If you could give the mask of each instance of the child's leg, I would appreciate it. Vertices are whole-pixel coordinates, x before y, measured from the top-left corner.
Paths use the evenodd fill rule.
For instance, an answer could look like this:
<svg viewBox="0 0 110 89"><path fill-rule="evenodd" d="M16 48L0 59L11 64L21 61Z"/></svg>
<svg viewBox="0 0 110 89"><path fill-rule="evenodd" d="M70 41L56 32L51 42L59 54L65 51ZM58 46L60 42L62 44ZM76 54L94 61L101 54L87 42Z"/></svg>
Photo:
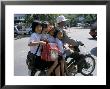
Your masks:
<svg viewBox="0 0 110 89"><path fill-rule="evenodd" d="M54 68L57 66L58 62L58 60L56 60L53 64L48 70L47 76L48 75L52 74L50 73L53 72Z"/></svg>
<svg viewBox="0 0 110 89"><path fill-rule="evenodd" d="M59 62L61 62L61 73L63 77L64 75L64 60L63 59Z"/></svg>
<svg viewBox="0 0 110 89"><path fill-rule="evenodd" d="M55 74L56 76L60 76L60 64L55 70Z"/></svg>

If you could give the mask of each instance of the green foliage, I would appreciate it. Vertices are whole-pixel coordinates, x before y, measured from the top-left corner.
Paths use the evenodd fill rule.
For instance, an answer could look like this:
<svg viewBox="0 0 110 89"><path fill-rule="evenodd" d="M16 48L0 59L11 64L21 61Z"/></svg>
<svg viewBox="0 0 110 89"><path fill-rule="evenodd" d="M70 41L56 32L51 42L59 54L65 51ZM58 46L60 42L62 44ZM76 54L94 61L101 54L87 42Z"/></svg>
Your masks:
<svg viewBox="0 0 110 89"><path fill-rule="evenodd" d="M60 15L62 14L27 14L25 16L25 20L26 26L30 26L33 21L33 20L38 19L42 21L48 21L54 24L56 23L56 18ZM95 14L63 14L68 20L67 22L71 25L74 25L75 26L79 21L80 23L79 18L79 17L83 17L84 18L83 22L85 23L88 22L88 23L96 19L97 17L97 15Z"/></svg>

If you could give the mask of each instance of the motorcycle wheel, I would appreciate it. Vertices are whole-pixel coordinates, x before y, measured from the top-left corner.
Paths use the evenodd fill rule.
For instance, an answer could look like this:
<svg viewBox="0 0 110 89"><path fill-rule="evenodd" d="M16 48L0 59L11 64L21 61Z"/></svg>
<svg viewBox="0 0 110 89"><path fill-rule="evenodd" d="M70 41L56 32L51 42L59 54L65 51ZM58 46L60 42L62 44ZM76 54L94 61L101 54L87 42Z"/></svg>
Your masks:
<svg viewBox="0 0 110 89"><path fill-rule="evenodd" d="M65 74L68 76L75 76L77 74L77 70L74 64L73 63L67 68L68 72L68 73Z"/></svg>
<svg viewBox="0 0 110 89"><path fill-rule="evenodd" d="M90 55L85 55L85 60L84 58L85 61L82 66L82 67L81 71L80 71L82 75L87 76L92 75L90 74L94 71L95 67L95 59Z"/></svg>
<svg viewBox="0 0 110 89"><path fill-rule="evenodd" d="M37 75L40 76L47 76L47 75L46 71L39 71L41 72Z"/></svg>

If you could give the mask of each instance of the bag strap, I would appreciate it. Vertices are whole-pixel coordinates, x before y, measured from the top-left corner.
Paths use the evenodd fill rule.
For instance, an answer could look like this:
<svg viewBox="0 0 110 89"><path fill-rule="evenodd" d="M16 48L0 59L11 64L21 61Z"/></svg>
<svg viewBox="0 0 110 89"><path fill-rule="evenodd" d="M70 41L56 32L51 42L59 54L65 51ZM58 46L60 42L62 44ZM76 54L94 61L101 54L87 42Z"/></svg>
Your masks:
<svg viewBox="0 0 110 89"><path fill-rule="evenodd" d="M39 44L35 54L36 55L39 49L40 45L41 44ZM41 32L42 34L43 29Z"/></svg>
<svg viewBox="0 0 110 89"><path fill-rule="evenodd" d="M36 55L39 49L40 45L41 44L39 44L37 49L35 53L35 55Z"/></svg>

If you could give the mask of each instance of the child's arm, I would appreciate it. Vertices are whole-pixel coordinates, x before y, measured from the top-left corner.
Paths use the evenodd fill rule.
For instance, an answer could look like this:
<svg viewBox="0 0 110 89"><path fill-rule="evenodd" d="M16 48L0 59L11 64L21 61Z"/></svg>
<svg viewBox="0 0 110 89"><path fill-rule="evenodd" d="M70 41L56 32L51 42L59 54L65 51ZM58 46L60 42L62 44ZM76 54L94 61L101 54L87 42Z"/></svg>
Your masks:
<svg viewBox="0 0 110 89"><path fill-rule="evenodd" d="M29 43L28 46L35 46L39 44L44 45L47 43L43 41L33 41Z"/></svg>
<svg viewBox="0 0 110 89"><path fill-rule="evenodd" d="M36 34L33 33L30 38L29 43L28 41L28 46L37 46L39 44L43 45L47 43L43 41L36 41L37 37L36 39Z"/></svg>

